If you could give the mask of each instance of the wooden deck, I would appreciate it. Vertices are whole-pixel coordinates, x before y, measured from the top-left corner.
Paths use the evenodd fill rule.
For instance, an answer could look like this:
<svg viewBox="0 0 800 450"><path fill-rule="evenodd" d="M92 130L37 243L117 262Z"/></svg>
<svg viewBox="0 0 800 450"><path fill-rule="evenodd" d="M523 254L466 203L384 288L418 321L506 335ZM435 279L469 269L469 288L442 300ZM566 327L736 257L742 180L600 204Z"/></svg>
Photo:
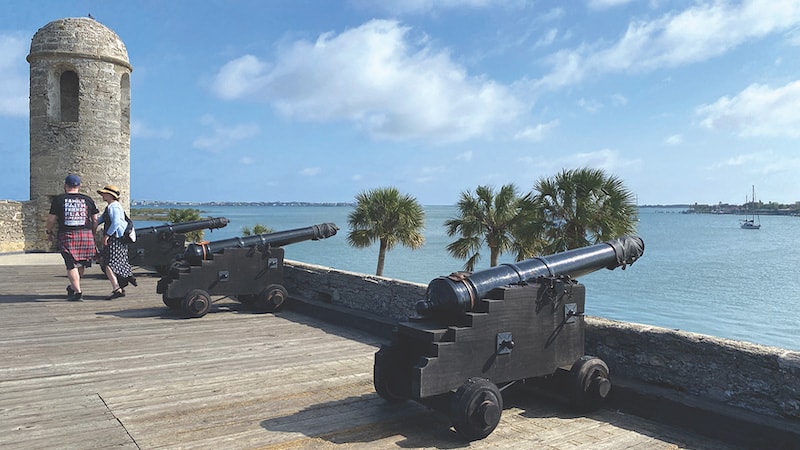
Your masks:
<svg viewBox="0 0 800 450"><path fill-rule="evenodd" d="M62 265L0 266L0 449L88 449L111 448L148 449L319 449L433 448L574 449L731 449L731 445L610 409L576 417L559 403L522 392L508 393L500 425L488 438L468 444L457 440L445 416L411 401L390 406L375 394L372 384L373 356L381 341L378 337L315 319L289 309L276 314L251 314L229 299L216 303L207 317L185 320L165 308L155 290L156 276L139 273L140 287L129 287L127 297L111 301L102 300L111 288L96 266L86 271L83 302L65 302L66 277Z"/></svg>

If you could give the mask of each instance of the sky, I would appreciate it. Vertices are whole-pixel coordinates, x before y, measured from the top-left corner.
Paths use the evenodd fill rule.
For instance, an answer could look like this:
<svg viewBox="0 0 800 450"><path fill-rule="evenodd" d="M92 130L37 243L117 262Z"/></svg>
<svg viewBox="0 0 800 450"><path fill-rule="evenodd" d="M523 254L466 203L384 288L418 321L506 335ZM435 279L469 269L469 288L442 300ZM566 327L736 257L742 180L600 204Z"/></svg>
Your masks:
<svg viewBox="0 0 800 450"><path fill-rule="evenodd" d="M28 201L30 172L28 116L30 40L39 28L58 18L91 16L121 37L131 62L131 199L193 202L248 201L352 202L359 192L391 186L427 205L450 205L479 186L516 185L521 193L529 192L539 179L552 177L564 169L596 168L620 179L641 205L744 203L754 185L758 200L791 203L800 201L800 0L572 0L172 0L41 0L0 3L0 199Z"/></svg>

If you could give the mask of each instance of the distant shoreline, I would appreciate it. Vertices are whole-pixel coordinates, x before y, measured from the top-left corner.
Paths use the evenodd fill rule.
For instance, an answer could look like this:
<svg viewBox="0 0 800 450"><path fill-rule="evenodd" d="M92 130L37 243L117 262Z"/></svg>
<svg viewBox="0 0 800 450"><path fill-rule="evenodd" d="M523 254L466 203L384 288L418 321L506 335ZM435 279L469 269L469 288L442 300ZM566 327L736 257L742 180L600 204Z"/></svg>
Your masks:
<svg viewBox="0 0 800 450"><path fill-rule="evenodd" d="M133 200L130 205L137 208L146 207L163 207L178 206L183 207L206 206L296 206L303 207L314 206L331 207L356 206L356 202L316 202L294 201L284 202L280 201L268 202L219 201L215 202L201 202L169 201ZM639 208L681 208L688 209L692 206L688 204L670 204L668 205L638 205ZM426 206L456 206L454 205L423 205Z"/></svg>
<svg viewBox="0 0 800 450"><path fill-rule="evenodd" d="M319 206L330 207L355 206L354 202L303 202L299 201L283 202L237 202L233 201L227 202L182 202L160 201L138 200L134 200L130 202L132 207L168 207L173 206L185 207L208 206L294 206L298 207Z"/></svg>

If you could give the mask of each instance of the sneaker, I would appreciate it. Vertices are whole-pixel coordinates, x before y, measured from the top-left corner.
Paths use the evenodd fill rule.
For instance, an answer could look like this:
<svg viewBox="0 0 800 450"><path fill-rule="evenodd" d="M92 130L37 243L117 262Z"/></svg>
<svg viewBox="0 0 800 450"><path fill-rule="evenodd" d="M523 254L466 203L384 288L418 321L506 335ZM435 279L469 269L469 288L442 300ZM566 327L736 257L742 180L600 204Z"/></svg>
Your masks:
<svg viewBox="0 0 800 450"><path fill-rule="evenodd" d="M69 290L72 291L68 294L67 299L67 301L82 301L82 293L80 292L76 292L73 290Z"/></svg>
<svg viewBox="0 0 800 450"><path fill-rule="evenodd" d="M74 295L75 291L70 284L66 288L67 296L69 297L73 295Z"/></svg>

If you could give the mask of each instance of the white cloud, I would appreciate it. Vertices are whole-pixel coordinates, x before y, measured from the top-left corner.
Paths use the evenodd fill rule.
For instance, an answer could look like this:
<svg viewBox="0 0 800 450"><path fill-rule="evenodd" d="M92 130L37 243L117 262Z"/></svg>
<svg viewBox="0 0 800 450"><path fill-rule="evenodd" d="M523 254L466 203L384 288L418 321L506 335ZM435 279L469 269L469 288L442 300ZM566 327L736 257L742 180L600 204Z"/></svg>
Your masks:
<svg viewBox="0 0 800 450"><path fill-rule="evenodd" d="M594 9L605 9L620 6L625 4L630 3L635 0L589 0L588 3L589 8Z"/></svg>
<svg viewBox="0 0 800 450"><path fill-rule="evenodd" d="M800 170L800 156L793 156L777 153L773 151L761 151L744 154L739 154L711 166L712 170L729 167L740 168L745 168L749 173L753 173L761 175L770 175L780 173L789 173L793 174Z"/></svg>
<svg viewBox="0 0 800 450"><path fill-rule="evenodd" d="M263 74L269 70L268 65L260 61L254 56L250 55L246 55L227 63L222 67L215 77L214 84L212 88L219 97L228 100L235 99L248 96L249 91L262 89L266 81Z"/></svg>
<svg viewBox="0 0 800 450"><path fill-rule="evenodd" d="M734 166L734 167L747 165L751 166L755 163L764 161L767 153L763 152L758 152L756 153L744 154L740 154L733 157L727 159L721 162L714 166L712 166L716 168L728 166Z"/></svg>
<svg viewBox="0 0 800 450"><path fill-rule="evenodd" d="M319 167L307 167L307 168L300 169L299 174L303 176L314 176L319 175L322 171L323 170Z"/></svg>
<svg viewBox="0 0 800 450"><path fill-rule="evenodd" d="M494 0L383 0L376 2L373 0L352 0L354 4L364 8L381 10L393 15L418 14L428 14L440 11L455 9L473 8L477 9L493 6L500 6L514 3L507 0L502 1ZM522 4L523 0L517 0L516 3Z"/></svg>
<svg viewBox="0 0 800 450"><path fill-rule="evenodd" d="M665 139L665 143L668 145L679 145L684 142L683 141L683 136L679 134L675 134L670 136Z"/></svg>
<svg viewBox="0 0 800 450"><path fill-rule="evenodd" d="M622 106L627 104L628 102L628 98L621 94L613 94L611 97L612 104L616 106Z"/></svg>
<svg viewBox="0 0 800 450"><path fill-rule="evenodd" d="M618 174L627 170L638 170L642 165L641 158L622 157L618 151L606 148L597 151L555 155L545 158L537 156L521 156L515 161L532 173L550 174L555 173L563 169L575 169L586 167L597 169L601 169L610 174Z"/></svg>
<svg viewBox="0 0 800 450"><path fill-rule="evenodd" d="M746 0L739 3L712 1L697 2L691 7L676 14L668 14L652 21L635 21L630 23L624 35L616 42L609 46L602 44L584 44L577 48L562 50L551 55L549 60L554 70L537 81L536 85L544 88L555 89L581 82L590 74L649 71L664 67L673 67L705 60L725 53L749 40L758 38L777 32L790 31L800 23L800 1Z"/></svg>
<svg viewBox="0 0 800 450"><path fill-rule="evenodd" d="M603 149L598 151L592 152L578 153L571 156L569 160L574 167L588 167L602 169L611 172L616 172L619 168L637 164L638 160L629 160L621 158L618 151L607 149Z"/></svg>
<svg viewBox="0 0 800 450"><path fill-rule="evenodd" d="M414 171L413 177L413 181L417 183L427 183L432 181L436 181L441 179L441 175L447 171L442 167L438 166L430 167L432 166L427 166Z"/></svg>
<svg viewBox="0 0 800 450"><path fill-rule="evenodd" d="M517 141L538 142L542 141L547 133L559 125L559 120L554 120L546 123L541 123L531 127L527 127L523 130L519 132L514 136L514 140Z"/></svg>
<svg viewBox="0 0 800 450"><path fill-rule="evenodd" d="M329 33L321 35L315 42L298 41L280 51L274 63L268 64L251 55L244 56L225 64L215 77L214 90L220 97L227 99L258 99L269 102L283 114L300 120L329 122L350 121L373 137L392 140L422 139L434 142L454 142L490 135L500 126L512 122L525 112L525 106L505 86L481 76L470 76L466 69L453 61L447 51L430 48L424 36L411 37L411 29L393 21L373 20L357 28L346 30L339 34Z"/></svg>
<svg viewBox="0 0 800 450"><path fill-rule="evenodd" d="M24 39L16 35L0 35L0 116L21 117L27 117L29 110L29 71L25 57L27 53L30 39Z"/></svg>
<svg viewBox="0 0 800 450"><path fill-rule="evenodd" d="M471 161L473 156L473 152L471 151L466 151L456 156L456 160L465 161Z"/></svg>
<svg viewBox="0 0 800 450"><path fill-rule="evenodd" d="M139 120L132 119L130 124L131 130L131 136L136 138L153 139L168 139L172 137L173 133L169 128L154 128L147 124Z"/></svg>
<svg viewBox="0 0 800 450"><path fill-rule="evenodd" d="M551 45L555 40L558 34L558 30L554 28L550 28L546 33L545 32L539 40L535 42L534 47L545 47Z"/></svg>
<svg viewBox="0 0 800 450"><path fill-rule="evenodd" d="M713 130L723 130L747 137L762 136L800 138L800 81L795 81L781 87L773 89L766 85L752 84L733 97L723 97L709 105L702 105L696 109L696 113L702 117L700 125Z"/></svg>
<svg viewBox="0 0 800 450"><path fill-rule="evenodd" d="M800 46L800 28L796 28L787 33L787 42L791 45L796 46Z"/></svg>
<svg viewBox="0 0 800 450"><path fill-rule="evenodd" d="M231 126L226 126L219 123L212 116L206 115L201 118L201 122L204 130L212 132L210 135L200 136L193 141L192 147L201 149L205 149L217 152L227 147L231 146L234 142L243 140L256 135L260 132L258 125L250 123Z"/></svg>
<svg viewBox="0 0 800 450"><path fill-rule="evenodd" d="M578 102L578 106L590 113L594 113L598 111L603 107L602 103L596 100L592 99L587 99L581 98Z"/></svg>

